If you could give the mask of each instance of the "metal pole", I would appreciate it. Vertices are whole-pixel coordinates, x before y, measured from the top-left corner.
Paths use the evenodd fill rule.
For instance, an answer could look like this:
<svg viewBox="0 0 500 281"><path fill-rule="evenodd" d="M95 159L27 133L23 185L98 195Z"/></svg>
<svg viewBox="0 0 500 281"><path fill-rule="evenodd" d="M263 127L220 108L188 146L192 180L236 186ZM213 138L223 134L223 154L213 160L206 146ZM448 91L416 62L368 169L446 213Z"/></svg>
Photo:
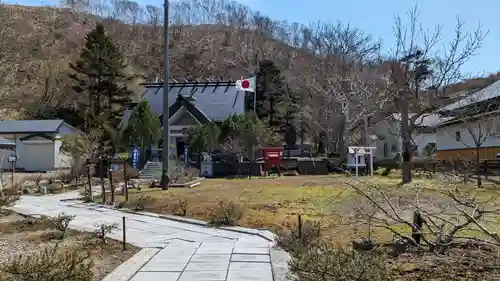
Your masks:
<svg viewBox="0 0 500 281"><path fill-rule="evenodd" d="M168 103L169 85L169 69L168 58L169 60L168 51L168 42L169 10L169 0L164 0L164 63L163 94L163 147L162 156L163 160L161 180L160 185L163 191L169 188L169 151L170 147L169 124L169 107Z"/></svg>
<svg viewBox="0 0 500 281"><path fill-rule="evenodd" d="M124 239L122 239L123 245L123 250L126 250L126 218L124 215L122 218L122 236L123 234L122 238Z"/></svg>
<svg viewBox="0 0 500 281"><path fill-rule="evenodd" d="M253 107L255 114L256 112L256 89L253 93L254 96L253 101Z"/></svg>

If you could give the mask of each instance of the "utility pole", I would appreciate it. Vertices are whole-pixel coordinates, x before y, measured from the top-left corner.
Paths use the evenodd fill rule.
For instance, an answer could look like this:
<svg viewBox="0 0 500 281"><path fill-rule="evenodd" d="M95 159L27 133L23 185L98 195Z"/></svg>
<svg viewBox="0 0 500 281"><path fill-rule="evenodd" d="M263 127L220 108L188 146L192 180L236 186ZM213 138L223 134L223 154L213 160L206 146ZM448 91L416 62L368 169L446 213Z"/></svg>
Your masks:
<svg viewBox="0 0 500 281"><path fill-rule="evenodd" d="M170 173L169 168L169 153L170 145L169 122L169 106L168 102L169 88L169 69L168 58L169 60L168 51L168 45L169 39L168 35L169 17L169 0L164 0L164 63L163 94L163 142L162 159L163 157L162 172L160 185L163 190L167 190L169 186L169 177Z"/></svg>

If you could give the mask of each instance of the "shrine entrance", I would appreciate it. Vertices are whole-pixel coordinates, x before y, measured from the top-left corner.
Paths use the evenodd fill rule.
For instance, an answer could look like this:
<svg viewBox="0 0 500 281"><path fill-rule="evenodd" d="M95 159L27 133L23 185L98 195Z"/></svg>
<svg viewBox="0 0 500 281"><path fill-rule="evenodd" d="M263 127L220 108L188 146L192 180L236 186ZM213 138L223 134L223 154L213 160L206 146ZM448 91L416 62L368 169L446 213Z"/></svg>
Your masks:
<svg viewBox="0 0 500 281"><path fill-rule="evenodd" d="M361 147L353 146L348 148L348 156L347 160L348 160L347 166L350 170L355 168L356 174L356 179L359 175L359 167L366 171L367 167L365 156L368 156L369 160L370 173L373 177L373 151L377 148L373 147Z"/></svg>

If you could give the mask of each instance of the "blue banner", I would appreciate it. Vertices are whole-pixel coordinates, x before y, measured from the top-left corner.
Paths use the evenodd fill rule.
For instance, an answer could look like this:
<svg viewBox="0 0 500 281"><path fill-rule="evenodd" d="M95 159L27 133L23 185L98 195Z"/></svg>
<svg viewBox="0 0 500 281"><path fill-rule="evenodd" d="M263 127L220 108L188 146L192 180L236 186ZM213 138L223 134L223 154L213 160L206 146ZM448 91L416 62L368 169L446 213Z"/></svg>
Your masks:
<svg viewBox="0 0 500 281"><path fill-rule="evenodd" d="M133 168L137 168L139 158L140 154L140 148L138 147L134 147L133 151L132 152L132 166Z"/></svg>
<svg viewBox="0 0 500 281"><path fill-rule="evenodd" d="M188 157L188 148L186 145L184 148L184 161L186 166L187 166L189 161L187 160L189 160Z"/></svg>

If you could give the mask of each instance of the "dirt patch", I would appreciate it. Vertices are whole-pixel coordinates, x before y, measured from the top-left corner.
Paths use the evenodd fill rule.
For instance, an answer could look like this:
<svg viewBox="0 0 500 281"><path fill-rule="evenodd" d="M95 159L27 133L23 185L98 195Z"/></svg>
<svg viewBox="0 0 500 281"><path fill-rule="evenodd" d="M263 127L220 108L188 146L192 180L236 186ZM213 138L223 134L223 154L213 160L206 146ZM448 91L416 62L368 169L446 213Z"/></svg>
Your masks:
<svg viewBox="0 0 500 281"><path fill-rule="evenodd" d="M52 247L58 244L59 251L73 251L83 247L90 252L90 257L94 264L92 269L95 281L101 280L118 266L139 251L139 248L132 245L127 245L127 250L122 250L122 243L114 240L109 240L106 245L99 243L88 234L70 230L67 231L66 237L62 240L54 237L55 230L48 225L32 219L27 219L16 214L11 214L0 218L0 265L8 262L17 256L22 255L28 255L34 252L42 251L47 247Z"/></svg>

